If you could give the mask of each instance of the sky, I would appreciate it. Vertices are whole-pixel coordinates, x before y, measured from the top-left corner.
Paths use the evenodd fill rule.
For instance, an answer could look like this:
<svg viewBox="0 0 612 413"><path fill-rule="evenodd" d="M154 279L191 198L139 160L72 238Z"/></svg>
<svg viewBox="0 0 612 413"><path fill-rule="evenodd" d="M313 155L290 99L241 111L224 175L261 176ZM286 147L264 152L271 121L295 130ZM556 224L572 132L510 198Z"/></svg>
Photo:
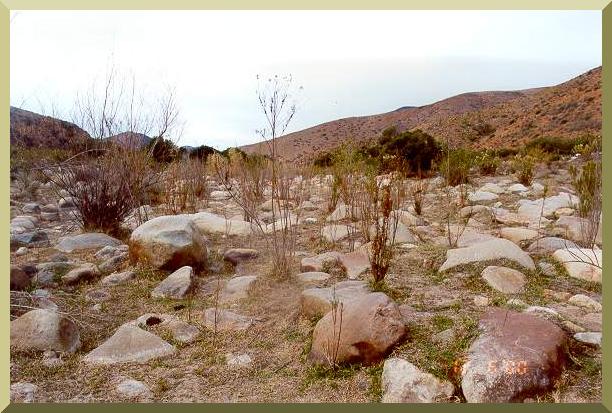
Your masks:
<svg viewBox="0 0 612 413"><path fill-rule="evenodd" d="M490 90L514 90L558 84L601 64L601 11L116 11L13 11L11 17L11 105L71 120L76 96L100 83L112 67L125 78L135 79L137 87L150 100L170 87L175 91L182 126L176 139L180 145L208 145L220 149L260 141L255 131L263 127L265 121L257 99L257 76L292 75L292 97L298 110L286 132L295 131L339 118L388 112L403 106L421 106L464 92Z"/></svg>

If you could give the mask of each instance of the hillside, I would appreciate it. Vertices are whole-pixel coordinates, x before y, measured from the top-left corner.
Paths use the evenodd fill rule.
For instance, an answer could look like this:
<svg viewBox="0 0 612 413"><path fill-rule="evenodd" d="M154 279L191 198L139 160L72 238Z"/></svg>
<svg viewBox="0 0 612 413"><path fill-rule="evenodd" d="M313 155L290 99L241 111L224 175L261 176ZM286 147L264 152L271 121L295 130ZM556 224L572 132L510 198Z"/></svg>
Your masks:
<svg viewBox="0 0 612 413"><path fill-rule="evenodd" d="M125 147L140 148L146 146L151 142L152 138L146 135L141 133L129 132L125 132L106 138L113 143L117 143Z"/></svg>
<svg viewBox="0 0 612 413"><path fill-rule="evenodd" d="M90 138L89 134L75 124L48 116L41 115L36 113L14 107L10 107L10 144L14 145L18 144L29 147L42 147L65 148L84 142Z"/></svg>
<svg viewBox="0 0 612 413"><path fill-rule="evenodd" d="M290 161L303 161L311 158L323 151L327 151L350 139L353 143L362 143L378 136L386 127L395 126L398 131L421 129L444 141L448 140L454 145L465 145L476 148L505 147L514 147L539 136L552 136L569 137L587 133L601 134L601 66L557 86L516 91L496 91L465 93L428 105L419 107L406 107L382 114L341 119L325 123L283 136L277 140L277 150L281 157ZM268 150L263 142L241 147L246 153L264 153Z"/></svg>

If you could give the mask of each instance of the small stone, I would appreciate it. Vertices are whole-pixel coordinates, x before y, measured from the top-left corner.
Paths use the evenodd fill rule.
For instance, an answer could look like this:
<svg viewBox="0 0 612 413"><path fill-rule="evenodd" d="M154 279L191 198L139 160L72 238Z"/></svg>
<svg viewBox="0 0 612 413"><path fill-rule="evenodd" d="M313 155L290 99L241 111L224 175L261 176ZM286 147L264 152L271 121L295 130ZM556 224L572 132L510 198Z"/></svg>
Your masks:
<svg viewBox="0 0 612 413"><path fill-rule="evenodd" d="M87 263L69 271L68 273L61 277L62 282L67 285L71 285L76 284L82 281L90 280L99 276L100 272L98 268L93 264Z"/></svg>
<svg viewBox="0 0 612 413"><path fill-rule="evenodd" d="M489 304L489 300L487 297L478 295L473 298L473 301L476 306L482 306L480 307L488 306Z"/></svg>
<svg viewBox="0 0 612 413"><path fill-rule="evenodd" d="M258 276L252 275L248 275L246 276L237 276L230 279L226 284L223 290L220 295L220 301L223 303L232 303L238 301L247 297L252 285L256 280Z"/></svg>
<svg viewBox="0 0 612 413"><path fill-rule="evenodd" d="M101 282L102 285L119 285L125 283L130 280L135 278L136 273L132 270L128 270L120 273L114 273L107 276L102 279Z"/></svg>
<svg viewBox="0 0 612 413"><path fill-rule="evenodd" d="M131 379L126 379L121 382L117 385L116 390L119 394L127 398L149 398L153 396L149 388L143 383L139 381Z"/></svg>
<svg viewBox="0 0 612 413"><path fill-rule="evenodd" d="M591 310L597 312L602 312L602 305L598 302L591 298L585 295L581 294L576 294L568 299L568 303Z"/></svg>
<svg viewBox="0 0 612 413"><path fill-rule="evenodd" d="M589 344L595 345L599 347L601 347L602 332L579 332L573 335L573 337L578 341Z"/></svg>
<svg viewBox="0 0 612 413"><path fill-rule="evenodd" d="M185 266L180 268L171 274L159 284L157 286L151 293L151 297L158 298L183 299L192 289L194 285L195 279L193 268L189 266Z"/></svg>
<svg viewBox="0 0 612 413"><path fill-rule="evenodd" d="M320 284L326 281L330 278L330 274L323 272L318 272L314 271L312 272L305 272L297 274L294 277L298 282L304 285L315 285Z"/></svg>
<svg viewBox="0 0 612 413"><path fill-rule="evenodd" d="M236 265L246 261L255 259L259 256L259 252L255 249L241 248L234 248L226 251L223 256L224 260Z"/></svg>
<svg viewBox="0 0 612 413"><path fill-rule="evenodd" d="M235 355L231 353L227 353L229 354L226 354L226 360L228 365L233 366L237 366L242 367L250 365L252 361L251 357L247 354L241 354Z"/></svg>
<svg viewBox="0 0 612 413"><path fill-rule="evenodd" d="M19 382L11 384L10 391L10 398L11 402L32 403L35 401L36 393L39 387L31 383L23 382Z"/></svg>
<svg viewBox="0 0 612 413"><path fill-rule="evenodd" d="M208 308L204 313L204 324L208 330L215 331L213 330L222 331L242 331L246 330L254 324L253 319L227 310Z"/></svg>
<svg viewBox="0 0 612 413"><path fill-rule="evenodd" d="M391 358L386 360L383 367L382 380L383 393L382 403L428 403L448 401L452 396L454 392L454 387L449 381L443 381L428 373L422 371L408 361L398 358Z"/></svg>
<svg viewBox="0 0 612 413"><path fill-rule="evenodd" d="M20 247L16 250L15 254L18 256L22 256L28 253L28 248L26 247Z"/></svg>

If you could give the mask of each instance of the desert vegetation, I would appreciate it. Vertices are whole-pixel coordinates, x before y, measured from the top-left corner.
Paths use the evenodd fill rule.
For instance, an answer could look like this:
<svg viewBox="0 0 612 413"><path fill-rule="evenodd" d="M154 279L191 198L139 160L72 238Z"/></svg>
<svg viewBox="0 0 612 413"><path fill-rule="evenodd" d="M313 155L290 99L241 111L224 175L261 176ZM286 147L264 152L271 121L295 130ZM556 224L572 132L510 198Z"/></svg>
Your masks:
<svg viewBox="0 0 612 413"><path fill-rule="evenodd" d="M257 93L263 127L259 132L266 150L258 154L232 147L222 151L203 145L188 150L178 146L181 120L178 103L171 87L150 101L134 87L119 87L120 77L113 71L102 85L78 97L73 124L91 135L86 144L53 148L28 147L21 136L11 147L11 397L16 401L119 401L456 402L596 402L601 400L601 257L602 251L601 138L594 135L555 137L541 135L518 147L476 148L421 129L399 130L392 123L366 139L325 149L308 162L294 163L282 156L281 142L296 113L295 86L290 77L260 78ZM493 137L499 128L481 115L464 117L463 125L478 141ZM519 336L537 347L535 353L514 344ZM127 137L152 136L142 144L126 144ZM126 139L108 139L126 132ZM29 334L35 326L40 336Z"/></svg>

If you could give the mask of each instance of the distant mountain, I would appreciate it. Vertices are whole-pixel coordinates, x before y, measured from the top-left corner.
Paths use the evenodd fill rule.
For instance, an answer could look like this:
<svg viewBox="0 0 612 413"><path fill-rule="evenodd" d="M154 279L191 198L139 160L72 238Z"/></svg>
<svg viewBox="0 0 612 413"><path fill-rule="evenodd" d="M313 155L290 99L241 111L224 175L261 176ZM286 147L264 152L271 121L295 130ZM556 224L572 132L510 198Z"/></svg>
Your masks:
<svg viewBox="0 0 612 413"><path fill-rule="evenodd" d="M90 135L75 124L47 116L10 106L10 142L12 146L17 144L29 147L41 147L64 148L73 147L80 144L84 144L90 139Z"/></svg>
<svg viewBox="0 0 612 413"><path fill-rule="evenodd" d="M147 146L151 142L153 138L141 133L129 132L125 132L106 138L110 141L121 145L125 147L136 148L141 148Z"/></svg>
<svg viewBox="0 0 612 413"><path fill-rule="evenodd" d="M406 106L387 113L341 119L328 122L280 137L277 141L276 149L279 156L288 161L304 161L314 158L317 154L328 151L347 141L359 144L375 139L388 127L395 127L398 132L420 129L443 141L448 140L451 144L479 148L517 147L539 136L571 137L583 134L601 134L601 66L557 86L514 91L495 91L464 93L429 105L418 107ZM268 146L265 141L241 147L247 153L268 154Z"/></svg>

